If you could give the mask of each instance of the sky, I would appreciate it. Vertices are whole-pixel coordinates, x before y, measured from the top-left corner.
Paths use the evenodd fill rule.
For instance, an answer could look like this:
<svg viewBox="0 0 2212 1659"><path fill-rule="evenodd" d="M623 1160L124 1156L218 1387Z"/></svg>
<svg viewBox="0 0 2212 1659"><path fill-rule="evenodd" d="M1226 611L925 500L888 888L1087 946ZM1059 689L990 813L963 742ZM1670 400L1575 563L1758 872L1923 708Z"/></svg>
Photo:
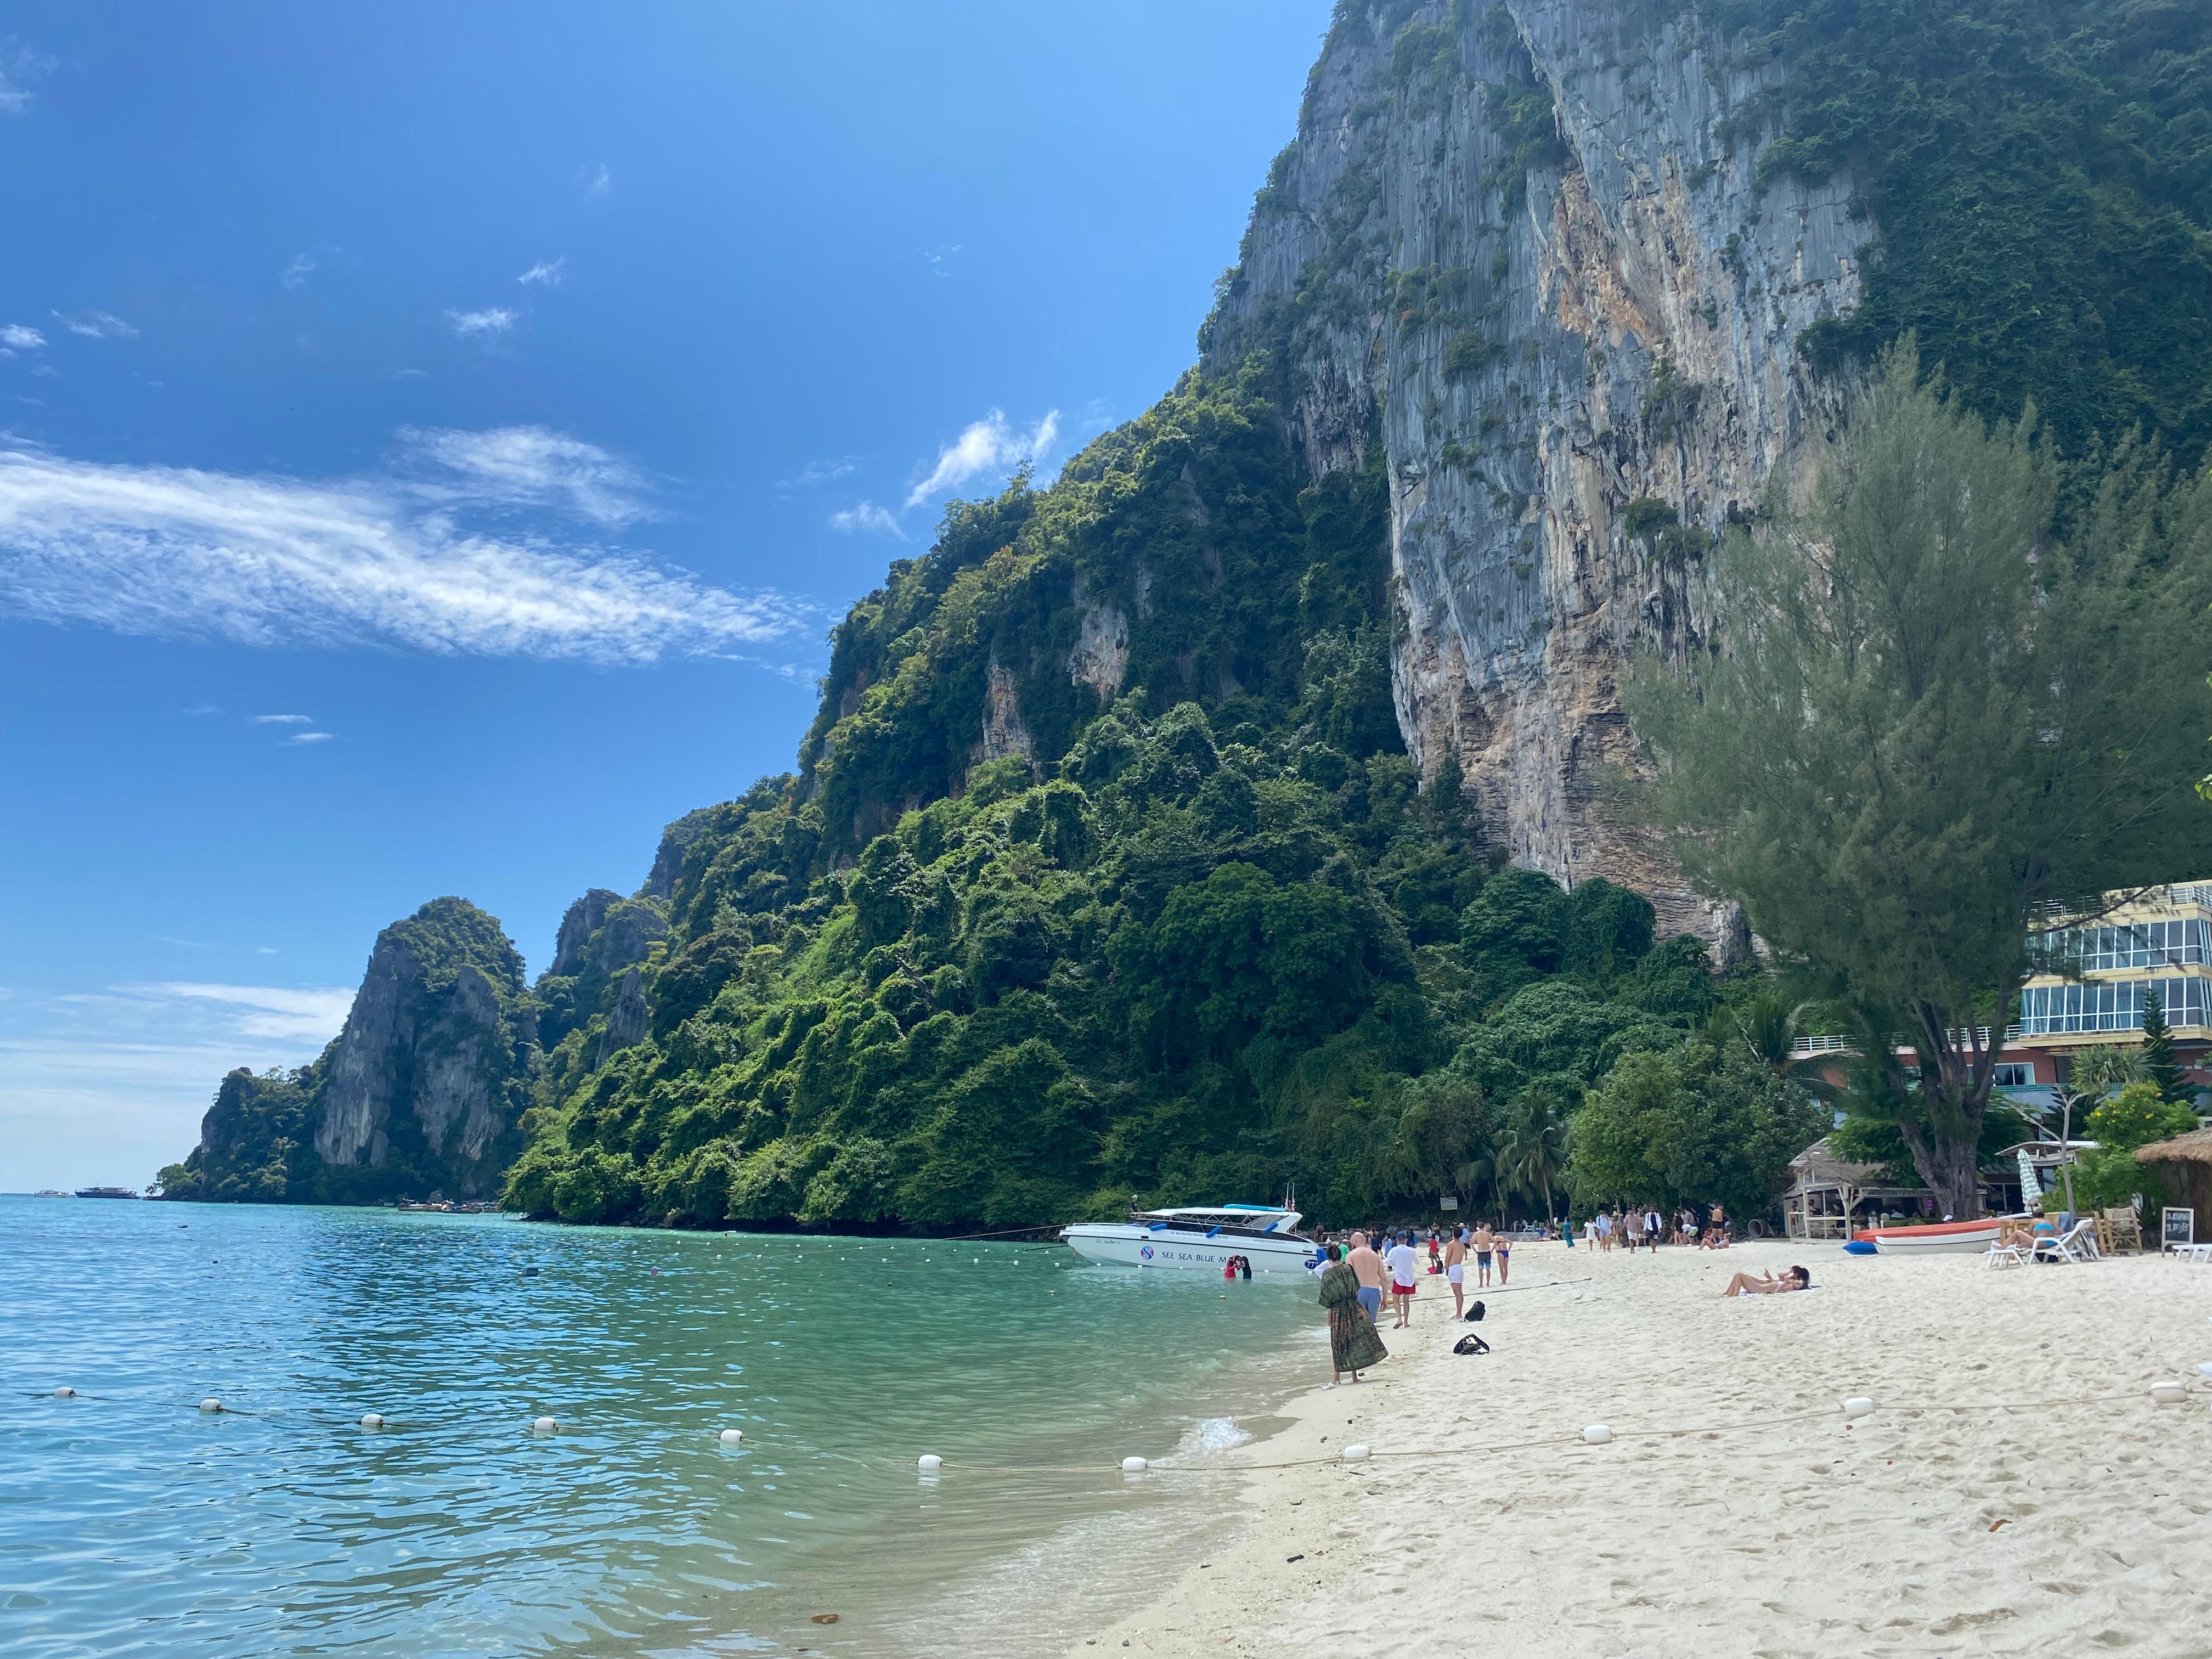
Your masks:
<svg viewBox="0 0 2212 1659"><path fill-rule="evenodd" d="M499 917L537 975L566 904L591 885L635 890L667 821L788 767L813 708L829 628L894 558L922 551L946 501L989 492L1026 460L1046 477L1093 435L1142 411L1179 374L1327 27L1327 0L1089 4L470 5L135 7L15 0L0 30L0 1190L145 1182L185 1152L224 1071L308 1061L339 1028L378 930L436 896L461 894Z"/></svg>

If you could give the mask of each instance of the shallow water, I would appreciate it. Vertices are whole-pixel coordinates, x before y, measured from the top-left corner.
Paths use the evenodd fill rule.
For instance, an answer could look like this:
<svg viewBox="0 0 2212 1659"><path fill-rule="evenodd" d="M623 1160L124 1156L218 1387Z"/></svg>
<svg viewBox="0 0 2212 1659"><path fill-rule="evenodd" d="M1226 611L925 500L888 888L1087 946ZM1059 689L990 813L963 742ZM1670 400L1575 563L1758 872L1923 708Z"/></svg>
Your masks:
<svg viewBox="0 0 2212 1659"><path fill-rule="evenodd" d="M1080 1638L1218 1534L1196 1474L1121 1476L1128 1453L1202 1463L1326 1361L1317 1312L1304 1285L1085 1267L1059 1247L556 1229L495 1217L0 1198L0 1649L15 1656L347 1654L1034 1653ZM917 1474L920 1451L948 1460L941 1477ZM368 1410L390 1419L380 1433L356 1426Z"/></svg>

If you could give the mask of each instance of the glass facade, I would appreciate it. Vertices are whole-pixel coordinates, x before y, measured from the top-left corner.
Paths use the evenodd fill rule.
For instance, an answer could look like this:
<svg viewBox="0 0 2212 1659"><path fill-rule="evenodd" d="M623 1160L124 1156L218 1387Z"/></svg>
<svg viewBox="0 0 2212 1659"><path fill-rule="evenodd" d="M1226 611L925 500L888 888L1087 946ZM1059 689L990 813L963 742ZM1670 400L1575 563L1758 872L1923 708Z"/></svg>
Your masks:
<svg viewBox="0 0 2212 1659"><path fill-rule="evenodd" d="M2026 1036L2142 1030L2142 993L2147 985L2157 988L2166 1023L2174 1028L2206 1026L2207 979L2177 977L2141 981L2031 987L2021 992L2021 1031ZM2140 932L2159 927L2185 926L2178 922L2145 924L2140 928L2081 930L2083 934ZM2201 928L2204 924L2191 921L2188 926Z"/></svg>
<svg viewBox="0 0 2212 1659"><path fill-rule="evenodd" d="M2052 971L2081 973L2206 963L2212 943L2212 924L2197 917L2131 924L2069 929L2045 933L2036 936L2036 947Z"/></svg>

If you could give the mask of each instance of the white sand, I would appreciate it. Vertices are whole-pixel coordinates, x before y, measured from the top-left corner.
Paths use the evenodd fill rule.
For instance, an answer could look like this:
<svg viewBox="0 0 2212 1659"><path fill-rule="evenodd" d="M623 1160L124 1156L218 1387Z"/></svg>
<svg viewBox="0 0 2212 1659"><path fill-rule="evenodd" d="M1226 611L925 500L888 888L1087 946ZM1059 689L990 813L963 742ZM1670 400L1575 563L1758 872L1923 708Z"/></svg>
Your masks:
<svg viewBox="0 0 2212 1659"><path fill-rule="evenodd" d="M1363 1387L1310 1392L1291 1405L1295 1426L1237 1455L1251 1465L1330 1455L1349 1441L1371 1444L1374 1462L1146 1478L1217 1482L1220 1502L1255 1512L1237 1543L1209 1553L1146 1611L1072 1650L1158 1654L1622 1656L1722 1659L1733 1656L2212 1655L2212 1384L2195 1369L2212 1355L2212 1269L2152 1257L1990 1272L1978 1257L1851 1258L1828 1244L1637 1255L1525 1245L1514 1253L1514 1291L1489 1296L1486 1323L1450 1327L1449 1291L1425 1277L1412 1333L1382 1331L1395 1355ZM1814 1268L1814 1292L1726 1300L1717 1294L1730 1272L1794 1261ZM1381 1455L1561 1439L1573 1443L1425 1458ZM2191 1383L2186 1404L2154 1406L2147 1386L2175 1376ZM1494 1346L1488 1357L1453 1356L1451 1340L1473 1328ZM1863 1394L1880 1403L1875 1415L1847 1427L1838 1402ZM1601 1421L1624 1438L1582 1445L1580 1430Z"/></svg>

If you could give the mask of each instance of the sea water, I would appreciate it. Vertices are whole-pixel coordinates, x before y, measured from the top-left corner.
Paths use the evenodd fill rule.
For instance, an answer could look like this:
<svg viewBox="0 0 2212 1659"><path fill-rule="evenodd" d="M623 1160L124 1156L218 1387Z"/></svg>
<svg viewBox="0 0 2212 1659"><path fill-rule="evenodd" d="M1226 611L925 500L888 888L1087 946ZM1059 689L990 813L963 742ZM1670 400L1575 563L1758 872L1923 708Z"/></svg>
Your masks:
<svg viewBox="0 0 2212 1659"><path fill-rule="evenodd" d="M757 1654L1036 1655L1080 1639L1221 1541L1226 1508L1216 1459L1327 1363L1309 1284L1090 1267L1055 1245L555 1228L495 1217L0 1197L0 1650L20 1659L96 1655ZM1173 1459L1179 1472L1122 1476L1126 1455ZM941 1474L918 1473L921 1453L945 1458Z"/></svg>

